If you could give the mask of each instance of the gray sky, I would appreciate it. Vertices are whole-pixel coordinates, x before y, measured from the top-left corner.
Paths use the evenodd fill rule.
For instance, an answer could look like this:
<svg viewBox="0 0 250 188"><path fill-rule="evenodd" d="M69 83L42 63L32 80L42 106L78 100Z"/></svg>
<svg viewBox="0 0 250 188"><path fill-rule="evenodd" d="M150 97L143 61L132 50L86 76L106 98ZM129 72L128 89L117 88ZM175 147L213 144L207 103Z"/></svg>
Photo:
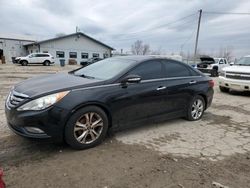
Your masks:
<svg viewBox="0 0 250 188"><path fill-rule="evenodd" d="M197 27L198 11L201 7L204 11L235 12L250 12L250 0L177 0L173 1L169 0L84 0L62 0L58 1L54 0L0 0L0 35L27 35L34 36L38 39L45 39L54 37L58 33L63 33L68 34L74 32L77 25L81 31L119 50L122 48L128 52L132 43L138 39L142 40L146 43L150 44L152 50L160 50L165 53L179 53L182 47L184 52L188 52L193 53L194 49L195 31ZM250 54L250 15L227 15L203 14L200 33L199 48L201 52L210 53L214 53L218 52L220 48L231 48L236 56ZM177 20L190 14L194 15L173 24L168 24Z"/></svg>

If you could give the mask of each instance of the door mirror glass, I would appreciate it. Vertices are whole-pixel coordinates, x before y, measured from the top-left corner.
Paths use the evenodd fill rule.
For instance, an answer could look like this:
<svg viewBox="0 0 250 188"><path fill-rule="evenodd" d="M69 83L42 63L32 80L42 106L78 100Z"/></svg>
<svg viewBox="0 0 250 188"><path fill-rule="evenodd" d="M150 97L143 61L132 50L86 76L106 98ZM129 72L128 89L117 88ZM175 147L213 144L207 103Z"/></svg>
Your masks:
<svg viewBox="0 0 250 188"><path fill-rule="evenodd" d="M129 75L127 76L121 80L121 83L124 83L122 84L127 83L139 83L141 81L141 77L137 75Z"/></svg>

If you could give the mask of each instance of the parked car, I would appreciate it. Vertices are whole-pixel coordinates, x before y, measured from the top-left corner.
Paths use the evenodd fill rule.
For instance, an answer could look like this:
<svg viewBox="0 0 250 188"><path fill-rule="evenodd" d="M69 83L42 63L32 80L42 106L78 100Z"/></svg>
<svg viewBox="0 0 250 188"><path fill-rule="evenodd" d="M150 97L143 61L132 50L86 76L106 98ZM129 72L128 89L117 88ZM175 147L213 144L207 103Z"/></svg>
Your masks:
<svg viewBox="0 0 250 188"><path fill-rule="evenodd" d="M54 63L55 62L54 58L51 54L47 53L34 53L30 54L24 57L17 57L15 58L15 62L24 66L27 66L29 64L42 64L46 66L50 66L49 65Z"/></svg>
<svg viewBox="0 0 250 188"><path fill-rule="evenodd" d="M101 60L103 59L98 57L94 57L92 58L91 58L86 61L83 61L79 63L83 66L86 66Z"/></svg>
<svg viewBox="0 0 250 188"><path fill-rule="evenodd" d="M204 112L211 104L213 96L213 88L214 84L213 80L186 64L178 61L147 56L122 56L118 57L108 58L77 70L70 73L61 73L29 79L14 86L6 100L5 111L9 127L16 133L24 137L39 138L53 138L57 141L65 140L72 148L81 149L89 148L101 143L105 137L108 129L118 130L129 126L133 126L154 120L162 120L171 118L184 117L191 121L199 120L202 116Z"/></svg>
<svg viewBox="0 0 250 188"><path fill-rule="evenodd" d="M219 72L225 67L229 66L229 64L226 58L214 58L207 56L201 56L200 58L201 62L197 64L197 69L204 73L207 73L214 77L217 76L218 76Z"/></svg>
<svg viewBox="0 0 250 188"><path fill-rule="evenodd" d="M250 91L250 55L243 57L231 66L222 69L222 70L219 77L219 87L222 92L228 92L230 89L240 91Z"/></svg>

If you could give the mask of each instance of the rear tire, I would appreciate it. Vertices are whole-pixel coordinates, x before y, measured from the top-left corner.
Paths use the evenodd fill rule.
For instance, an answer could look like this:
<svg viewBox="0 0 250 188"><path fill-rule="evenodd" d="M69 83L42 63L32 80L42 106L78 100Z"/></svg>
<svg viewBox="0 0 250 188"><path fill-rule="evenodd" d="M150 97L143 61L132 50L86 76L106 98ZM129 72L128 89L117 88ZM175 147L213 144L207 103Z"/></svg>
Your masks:
<svg viewBox="0 0 250 188"><path fill-rule="evenodd" d="M72 148L80 150L83 149L91 148L100 144L105 138L107 133L108 127L109 122L106 114L101 108L94 106L87 106L75 112L69 119L66 125L65 130L65 139L66 143L70 145Z"/></svg>
<svg viewBox="0 0 250 188"><path fill-rule="evenodd" d="M45 66L49 66L50 64L51 63L47 60L45 61L44 61L43 65Z"/></svg>
<svg viewBox="0 0 250 188"><path fill-rule="evenodd" d="M22 61L21 64L23 66L27 66L28 64L28 62L26 61Z"/></svg>
<svg viewBox="0 0 250 188"><path fill-rule="evenodd" d="M229 92L230 89L222 86L219 86L220 91L223 92Z"/></svg>
<svg viewBox="0 0 250 188"><path fill-rule="evenodd" d="M198 95L194 97L191 101L188 107L187 113L187 117L186 115L187 120L191 121L195 121L199 120L203 116L205 109L206 105L205 101L203 97L199 95Z"/></svg>

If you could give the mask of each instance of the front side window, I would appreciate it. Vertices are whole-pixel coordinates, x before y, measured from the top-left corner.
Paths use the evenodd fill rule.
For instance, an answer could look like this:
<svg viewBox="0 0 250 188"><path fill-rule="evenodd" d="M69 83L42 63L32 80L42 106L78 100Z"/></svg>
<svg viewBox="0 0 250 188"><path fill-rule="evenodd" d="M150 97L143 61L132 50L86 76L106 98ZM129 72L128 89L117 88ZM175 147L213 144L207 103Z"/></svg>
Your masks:
<svg viewBox="0 0 250 188"><path fill-rule="evenodd" d="M131 74L140 76L142 80L146 80L153 79L163 78L163 73L162 64L158 61L153 60L145 62L144 62L139 65L131 71L128 73Z"/></svg>
<svg viewBox="0 0 250 188"><path fill-rule="evenodd" d="M165 70L166 74L165 76L169 78L174 77L181 77L192 76L191 71L184 65L183 65L180 63L174 61L168 60L170 61L163 61L163 63Z"/></svg>
<svg viewBox="0 0 250 188"><path fill-rule="evenodd" d="M62 51L56 51L56 57L59 58L64 58L65 56L64 52Z"/></svg>
<svg viewBox="0 0 250 188"><path fill-rule="evenodd" d="M92 55L95 59L95 57L99 57L99 54L97 53L93 53Z"/></svg>
<svg viewBox="0 0 250 188"><path fill-rule="evenodd" d="M219 64L224 64L224 62L222 58L219 62Z"/></svg>
<svg viewBox="0 0 250 188"><path fill-rule="evenodd" d="M84 59L88 59L88 53L81 53L81 58Z"/></svg>
<svg viewBox="0 0 250 188"><path fill-rule="evenodd" d="M69 58L77 58L77 52L69 52Z"/></svg>

